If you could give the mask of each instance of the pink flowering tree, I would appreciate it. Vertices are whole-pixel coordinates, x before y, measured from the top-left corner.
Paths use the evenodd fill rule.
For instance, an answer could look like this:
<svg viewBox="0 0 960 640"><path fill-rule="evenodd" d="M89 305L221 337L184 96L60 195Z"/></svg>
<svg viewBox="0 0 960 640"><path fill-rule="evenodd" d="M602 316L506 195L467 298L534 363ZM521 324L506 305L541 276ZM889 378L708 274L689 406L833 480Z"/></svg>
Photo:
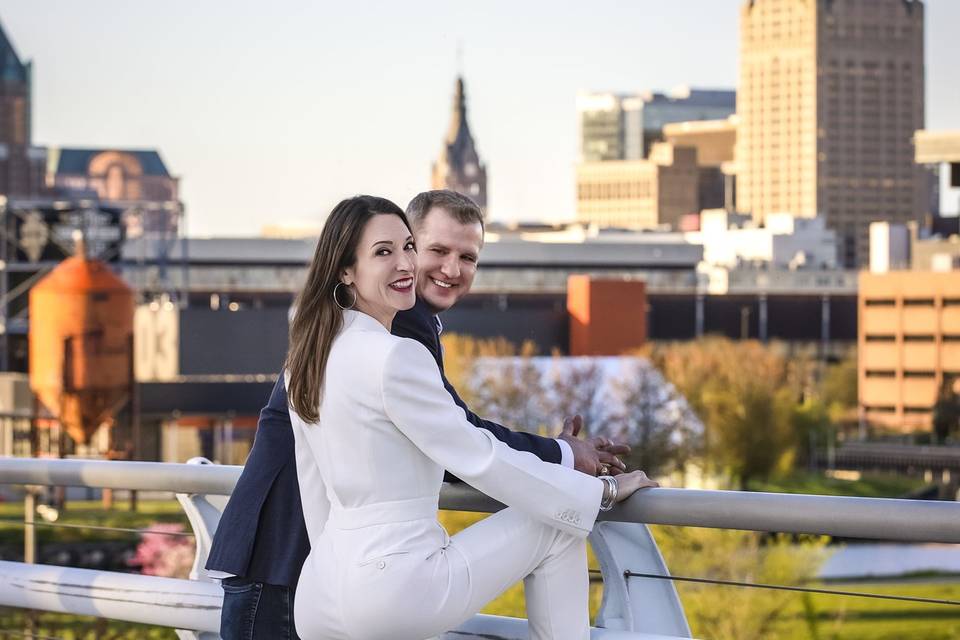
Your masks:
<svg viewBox="0 0 960 640"><path fill-rule="evenodd" d="M195 557L195 541L188 536L170 534L184 533L184 525L177 523L153 523L147 532L141 533L141 541L129 563L133 567L139 567L142 574L180 578L188 578Z"/></svg>

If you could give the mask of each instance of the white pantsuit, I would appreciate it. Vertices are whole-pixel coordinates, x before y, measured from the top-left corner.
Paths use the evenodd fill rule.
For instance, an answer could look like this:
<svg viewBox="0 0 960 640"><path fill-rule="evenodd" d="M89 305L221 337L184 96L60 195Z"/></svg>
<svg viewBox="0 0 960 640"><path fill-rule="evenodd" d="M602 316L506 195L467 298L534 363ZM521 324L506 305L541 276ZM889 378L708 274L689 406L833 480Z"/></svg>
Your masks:
<svg viewBox="0 0 960 640"><path fill-rule="evenodd" d="M362 313L346 311L344 328L334 341L328 361L318 423L308 425L291 409L301 499L311 547L298 582L295 609L296 630L303 640L334 638L401 640L426 639L458 626L517 580L524 579L532 639L588 639L586 537L596 520L602 491L601 481L559 465L544 463L530 453L514 451L485 431L470 424L445 390L436 363L420 343L391 335L379 322ZM437 521L437 504L445 469L510 507L451 537Z"/></svg>

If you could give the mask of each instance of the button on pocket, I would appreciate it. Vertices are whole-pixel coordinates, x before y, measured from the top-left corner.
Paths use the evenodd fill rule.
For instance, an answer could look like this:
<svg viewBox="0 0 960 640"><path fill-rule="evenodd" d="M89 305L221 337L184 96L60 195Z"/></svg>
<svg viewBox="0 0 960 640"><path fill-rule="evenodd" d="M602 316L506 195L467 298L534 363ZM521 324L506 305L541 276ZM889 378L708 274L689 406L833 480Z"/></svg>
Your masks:
<svg viewBox="0 0 960 640"><path fill-rule="evenodd" d="M358 566L362 566L375 565L378 569L382 569L386 568L386 560L392 556L401 556L411 553L408 551L395 551L389 553L383 554L369 558L358 563Z"/></svg>

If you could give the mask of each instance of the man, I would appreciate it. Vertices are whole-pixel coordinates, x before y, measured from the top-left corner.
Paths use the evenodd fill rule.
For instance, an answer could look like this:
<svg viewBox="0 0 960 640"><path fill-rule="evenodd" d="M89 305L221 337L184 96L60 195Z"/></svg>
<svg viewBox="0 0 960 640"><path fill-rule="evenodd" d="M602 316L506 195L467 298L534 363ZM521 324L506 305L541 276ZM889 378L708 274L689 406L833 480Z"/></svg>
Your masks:
<svg viewBox="0 0 960 640"><path fill-rule="evenodd" d="M254 446L218 526L206 567L210 571L232 575L222 581L224 592L221 632L222 639L297 638L293 625L293 591L309 548L303 517L295 464L294 441L282 375L260 417ZM417 302L412 309L397 314L391 331L396 335L415 339L428 348L443 374L443 358L439 337L442 327L437 314L448 309L469 292L477 269L484 233L482 211L466 196L447 190L419 193L408 206L407 213L416 239L418 256ZM586 442L577 438L580 420L566 421L561 436L554 439L512 430L473 414L444 376L445 387L473 425L491 431L496 437L514 449L533 453L545 461L564 464L595 476L599 471L617 473L625 468L617 456L630 450L601 439Z"/></svg>

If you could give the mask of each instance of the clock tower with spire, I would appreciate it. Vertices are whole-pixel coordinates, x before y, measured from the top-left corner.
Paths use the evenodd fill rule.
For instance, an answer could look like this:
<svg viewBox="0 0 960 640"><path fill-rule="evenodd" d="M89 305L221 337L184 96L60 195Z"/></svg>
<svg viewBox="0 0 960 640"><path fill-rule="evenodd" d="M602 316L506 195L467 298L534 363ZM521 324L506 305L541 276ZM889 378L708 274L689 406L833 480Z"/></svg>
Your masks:
<svg viewBox="0 0 960 640"><path fill-rule="evenodd" d="M22 62L11 42L0 25L0 194L21 197L31 197L42 193L46 164L45 149L32 147L31 132L31 66L29 62Z"/></svg>
<svg viewBox="0 0 960 640"><path fill-rule="evenodd" d="M467 195L477 203L486 213L487 205L487 180L486 167L480 160L467 120L463 77L459 75L456 82L451 121L439 158L432 166L432 189L450 189Z"/></svg>

